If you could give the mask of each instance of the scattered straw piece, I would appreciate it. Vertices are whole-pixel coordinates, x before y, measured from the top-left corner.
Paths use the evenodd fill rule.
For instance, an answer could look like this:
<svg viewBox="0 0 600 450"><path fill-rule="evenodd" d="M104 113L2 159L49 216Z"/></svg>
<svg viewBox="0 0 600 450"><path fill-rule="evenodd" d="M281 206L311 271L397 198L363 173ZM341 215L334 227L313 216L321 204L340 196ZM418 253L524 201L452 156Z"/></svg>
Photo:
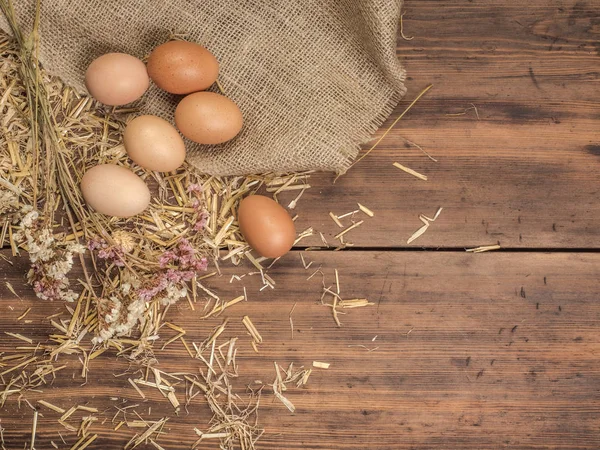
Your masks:
<svg viewBox="0 0 600 450"><path fill-rule="evenodd" d="M474 248L466 249L466 252L475 253L480 253L484 252L497 250L501 249L501 245L495 244L497 245L492 245L482 246Z"/></svg>
<svg viewBox="0 0 600 450"><path fill-rule="evenodd" d="M213 315L220 313L229 307L230 307L240 302L245 300L245 296L241 295L232 300L229 301L220 305L215 304L213 308L209 313L202 317L204 319L212 316Z"/></svg>
<svg viewBox="0 0 600 450"><path fill-rule="evenodd" d="M19 321L23 319L23 318L27 316L27 314L31 311L31 307L30 307L20 315L16 320Z"/></svg>
<svg viewBox="0 0 600 450"><path fill-rule="evenodd" d="M195 432L202 438L200 439L221 439L229 437L230 434L225 432L217 433L203 433L199 430L195 428Z"/></svg>
<svg viewBox="0 0 600 450"><path fill-rule="evenodd" d="M427 181L428 177L427 176L413 170L397 162L394 162L393 165L397 168L422 180Z"/></svg>
<svg viewBox="0 0 600 450"><path fill-rule="evenodd" d="M88 412L97 413L99 412L97 408L89 407L81 405L79 405L75 408L78 410L80 410Z"/></svg>
<svg viewBox="0 0 600 450"><path fill-rule="evenodd" d="M354 210L338 216L337 215L338 219L343 219L350 216L353 217L357 212L358 214L359 210Z"/></svg>
<svg viewBox="0 0 600 450"><path fill-rule="evenodd" d="M404 11L401 15L400 20L400 33L402 38L407 41L410 41L414 39L414 36L408 37L404 35L403 26L403 16L405 15Z"/></svg>
<svg viewBox="0 0 600 450"><path fill-rule="evenodd" d="M330 367L330 363L316 361L312 361L312 366L316 368L327 369Z"/></svg>
<svg viewBox="0 0 600 450"><path fill-rule="evenodd" d="M165 450L164 448L154 441L155 440L150 439L149 442L158 450Z"/></svg>
<svg viewBox="0 0 600 450"><path fill-rule="evenodd" d="M340 222L338 218L333 212L329 212L329 215L331 218L335 223L338 227L343 228L344 228L344 225Z"/></svg>
<svg viewBox="0 0 600 450"><path fill-rule="evenodd" d="M297 202L299 201L306 189L302 189L295 199L291 201L288 205L288 208L291 209L295 209L296 205L297 207Z"/></svg>
<svg viewBox="0 0 600 450"><path fill-rule="evenodd" d="M22 335L21 334L9 332L5 332L5 334L15 338L21 340L30 344L33 344L33 340Z"/></svg>
<svg viewBox="0 0 600 450"><path fill-rule="evenodd" d="M173 392L168 392L167 394L167 398L177 412L180 408L180 403L175 395L175 393Z"/></svg>
<svg viewBox="0 0 600 450"><path fill-rule="evenodd" d="M432 156L419 145L414 142L407 139L403 137L404 141L413 146L417 148L431 160L435 162L438 162L438 160Z"/></svg>
<svg viewBox="0 0 600 450"><path fill-rule="evenodd" d="M423 222L423 226L416 231L407 241L407 245L411 243L426 232L431 222L433 222L437 219L441 212L443 208L441 206L437 211L433 218L430 218L422 214L418 218Z"/></svg>
<svg viewBox="0 0 600 450"><path fill-rule="evenodd" d="M367 215L367 216L372 217L374 216L374 212L365 206L359 203L357 203L358 206L360 210L361 211Z"/></svg>
<svg viewBox="0 0 600 450"><path fill-rule="evenodd" d="M306 263L306 262L304 258L303 253L300 253L301 260L304 268L306 271L313 263L313 261Z"/></svg>
<svg viewBox="0 0 600 450"><path fill-rule="evenodd" d="M37 429L38 415L38 411L34 409L34 413L32 427L32 434L31 438L30 449L33 450L35 449L35 442Z"/></svg>
<svg viewBox="0 0 600 450"><path fill-rule="evenodd" d="M353 162L350 166L345 173L367 156L376 148L379 144L389 133L395 126L414 105L418 102L420 98L428 92L434 85L430 84L419 93L418 95L406 108L394 121L382 135L373 145L373 146L362 155ZM342 175L342 173L335 178L334 182Z"/></svg>
<svg viewBox="0 0 600 450"><path fill-rule="evenodd" d="M254 341L258 344L262 343L263 341L262 337L255 327L251 320L248 316L244 316L242 322L250 334Z"/></svg>
<svg viewBox="0 0 600 450"><path fill-rule="evenodd" d="M44 400L38 400L38 403L52 410L61 414L65 414L65 410Z"/></svg>
<svg viewBox="0 0 600 450"><path fill-rule="evenodd" d="M17 293L11 283L7 281L8 282L5 282L6 287L8 288L10 292L18 298L21 299L21 298Z"/></svg>
<svg viewBox="0 0 600 450"><path fill-rule="evenodd" d="M336 235L335 238L335 239L339 239L347 233L363 224L364 221L362 220L360 221L355 223L348 227L344 230Z"/></svg>
<svg viewBox="0 0 600 450"><path fill-rule="evenodd" d="M142 398L145 399L146 397L145 395L137 385L131 378L128 378L128 381L131 385Z"/></svg>
<svg viewBox="0 0 600 450"><path fill-rule="evenodd" d="M463 112L457 113L447 113L446 116L453 117L466 115L466 113L470 110L474 110L477 120L480 120L480 116L479 116L477 107L472 103L470 103L471 107L470 108L466 108Z"/></svg>
<svg viewBox="0 0 600 450"><path fill-rule="evenodd" d="M294 245L298 244L302 239L312 236L314 233L314 231L312 227L310 227L298 234L298 235L295 241L294 240Z"/></svg>
<svg viewBox="0 0 600 450"><path fill-rule="evenodd" d="M341 308L356 308L360 307L371 306L375 304L371 302L370 302L366 299L350 299L348 300L340 300L338 306Z"/></svg>
<svg viewBox="0 0 600 450"><path fill-rule="evenodd" d="M159 391L162 391L171 392L175 390L173 387L148 381L141 379L132 380L137 384L145 386L152 387L159 389Z"/></svg>
<svg viewBox="0 0 600 450"><path fill-rule="evenodd" d="M97 438L99 436L96 434L94 434L84 443L79 447L75 448L70 449L72 450L83 450L93 443Z"/></svg>

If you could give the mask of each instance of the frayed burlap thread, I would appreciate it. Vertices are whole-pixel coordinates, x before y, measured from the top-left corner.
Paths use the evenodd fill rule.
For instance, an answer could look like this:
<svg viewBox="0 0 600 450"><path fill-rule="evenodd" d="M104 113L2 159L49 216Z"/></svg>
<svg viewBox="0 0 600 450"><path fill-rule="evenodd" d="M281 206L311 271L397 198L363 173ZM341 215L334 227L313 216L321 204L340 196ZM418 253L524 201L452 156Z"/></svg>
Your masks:
<svg viewBox="0 0 600 450"><path fill-rule="evenodd" d="M188 160L201 171L215 175L239 175L255 173L318 170L344 172L358 153L360 144L365 143L388 116L405 92L404 71L396 57L396 41L402 0L41 0L40 29L40 60L47 70L78 90L85 91L83 80L86 67L93 59L107 52L127 52L143 59L156 46L168 40L172 33L184 33L187 39L201 43L214 53L220 63L219 81L226 95L240 105L245 121L243 131L230 142L221 145L205 146L187 142ZM165 93L152 84L141 103L142 112L160 116L172 122L174 109L180 97ZM20 21L26 30L30 30L35 16L35 0L12 0ZM3 17L0 24L7 31Z"/></svg>

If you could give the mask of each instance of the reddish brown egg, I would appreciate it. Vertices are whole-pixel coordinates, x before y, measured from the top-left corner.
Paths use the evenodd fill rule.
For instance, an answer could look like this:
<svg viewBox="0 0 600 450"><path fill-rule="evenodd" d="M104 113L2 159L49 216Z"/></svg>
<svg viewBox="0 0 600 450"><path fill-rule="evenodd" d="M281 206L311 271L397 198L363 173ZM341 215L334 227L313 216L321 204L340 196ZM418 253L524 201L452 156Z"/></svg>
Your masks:
<svg viewBox="0 0 600 450"><path fill-rule="evenodd" d="M186 138L201 144L219 144L230 140L240 132L243 124L243 118L240 110L237 105L226 97L212 92L197 92L184 97L177 107L175 113L175 122L177 127Z"/></svg>
<svg viewBox="0 0 600 450"><path fill-rule="evenodd" d="M241 201L238 210L238 221L241 232L249 245L261 255L268 258L275 258L280 257L287 253L293 246L296 236L294 223L285 209L271 198L259 195L250 195Z"/></svg>
<svg viewBox="0 0 600 450"><path fill-rule="evenodd" d="M207 89L216 81L219 70L218 62L212 53L199 44L185 41L170 41L155 48L148 58L147 65L148 74L158 87L170 93L177 94L187 94Z"/></svg>

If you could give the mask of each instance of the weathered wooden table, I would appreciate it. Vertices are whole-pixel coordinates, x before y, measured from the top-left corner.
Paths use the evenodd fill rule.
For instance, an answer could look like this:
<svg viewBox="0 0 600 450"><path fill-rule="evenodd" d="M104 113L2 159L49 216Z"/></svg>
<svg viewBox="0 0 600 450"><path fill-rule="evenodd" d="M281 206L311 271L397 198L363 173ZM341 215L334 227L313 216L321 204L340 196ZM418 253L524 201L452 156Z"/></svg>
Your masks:
<svg viewBox="0 0 600 450"><path fill-rule="evenodd" d="M331 362L329 370L315 369L306 387L285 392L297 409L294 415L265 391L259 417L266 432L258 448L370 449L423 448L600 448L600 174L600 6L596 0L407 1L403 32L414 40L399 40L398 53L408 71L409 94L387 124L430 82L435 86L369 156L333 185L331 175L314 176L298 207L298 230L311 225L330 239L341 230L327 216L353 210L360 201L376 214L346 236L356 247L339 253L326 249L302 253L314 266L304 271L298 247L271 270L277 289L258 292L257 279L245 283L251 300L230 311L229 335L244 335L240 318L248 313L265 339L259 355L247 343L239 345L240 386L258 379L268 383L274 378L273 362L310 366L313 360ZM94 404L109 419L114 415L114 396L120 405L143 404L138 410L147 421L173 415L173 408L154 390L143 401L123 378L114 377L124 364L107 354L91 362L90 376L85 386L74 367L73 378L61 376L40 395L28 394L30 402L43 398L57 405ZM51 331L45 318L64 306L36 301L24 282L25 260L10 266L0 258L0 328L44 341ZM211 415L200 399L168 422L159 443L164 449L187 448L196 440L192 427L204 428ZM336 327L329 308L320 305L321 275L305 280L320 265L327 283L334 284L334 269L338 269L342 293L347 297L367 297L376 304L341 316L342 328ZM5 448L29 448L32 410L12 400L0 412ZM78 439L55 422L59 414L44 408L38 422L36 448L49 449L51 440L69 449ZM170 310L170 320L185 327L191 340L201 340L221 319L203 321L184 304ZM125 427L113 432L110 420L92 425L99 437L90 448L121 448L134 433ZM185 371L195 364L180 343L174 343L158 354L161 367L169 371ZM208 283L226 297L239 295L243 285L229 282L233 269L224 268L224 276ZM408 246L406 241L420 225L419 214L433 215L439 206L445 209L424 235ZM395 160L430 177L426 183L391 166ZM503 250L479 254L465 253L465 248L500 243ZM18 341L1 333L0 350L14 347ZM15 318L34 304L27 326ZM439 161L433 162L410 142L417 143ZM5 280L15 286L21 298L17 298L5 287ZM293 340L288 315L295 303ZM317 235L302 245L323 245ZM214 441L198 448L216 448Z"/></svg>

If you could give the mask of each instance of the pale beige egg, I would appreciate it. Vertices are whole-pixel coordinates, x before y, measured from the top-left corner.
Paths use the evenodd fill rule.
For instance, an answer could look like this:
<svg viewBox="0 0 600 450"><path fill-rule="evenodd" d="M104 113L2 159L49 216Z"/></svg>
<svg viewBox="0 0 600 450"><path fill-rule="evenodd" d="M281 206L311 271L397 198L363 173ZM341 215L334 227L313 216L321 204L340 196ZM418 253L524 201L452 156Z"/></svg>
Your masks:
<svg viewBox="0 0 600 450"><path fill-rule="evenodd" d="M146 67L142 61L131 55L120 53L108 53L94 60L87 69L85 76L85 84L90 94L97 100L106 105L115 106L128 104L140 98L149 87L149 79Z"/></svg>
<svg viewBox="0 0 600 450"><path fill-rule="evenodd" d="M179 133L170 123L163 119L152 115L144 115L136 118L127 125L123 137L126 150L130 158L139 165L147 169L160 172L167 172L175 170L183 164L186 155L184 142Z"/></svg>
<svg viewBox="0 0 600 450"><path fill-rule="evenodd" d="M103 164L92 167L83 175L81 182L81 190L86 203L96 211L106 215L120 217L130 217L140 213L146 209L150 201L150 192L145 182L138 176L127 168L112 164Z"/></svg>

